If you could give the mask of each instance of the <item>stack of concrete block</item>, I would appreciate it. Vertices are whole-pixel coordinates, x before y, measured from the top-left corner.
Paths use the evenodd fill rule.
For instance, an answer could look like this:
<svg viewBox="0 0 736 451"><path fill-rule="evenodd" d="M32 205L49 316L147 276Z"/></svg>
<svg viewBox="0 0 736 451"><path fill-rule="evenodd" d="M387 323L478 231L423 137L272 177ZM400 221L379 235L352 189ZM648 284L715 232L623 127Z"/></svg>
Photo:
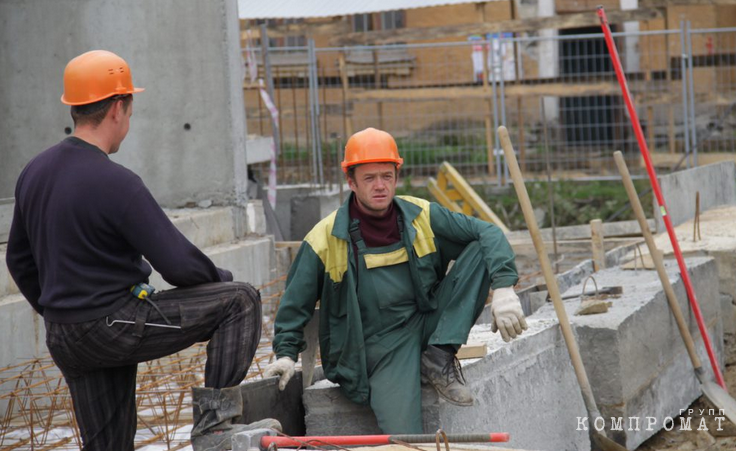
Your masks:
<svg viewBox="0 0 736 451"><path fill-rule="evenodd" d="M586 316L574 316L580 300L572 299L565 303L598 404L606 421L606 433L631 450L662 428L666 417L675 417L700 396L699 386L655 271L624 271L616 268L602 271L595 275L598 287L623 286L625 294L613 300L609 313ZM590 448L588 433L583 426L590 427L592 419L588 418L564 342L551 304L546 304L527 320L531 329L510 343L503 343L497 334L491 334L488 325L475 325L468 342L486 342L489 351L482 359L463 361L463 370L476 399L475 406L467 408L458 407L439 399L432 389L424 388L422 395L424 430L431 434L439 427L451 433L487 432L509 432L513 440L508 444L518 448L585 450ZM342 396L337 386L326 380L304 390L307 433L311 435L356 434L379 433L375 419L369 408L355 405ZM719 358L723 352L717 270L712 258L692 258L687 261L709 332ZM668 273L705 365L708 361L694 319L690 313L677 267L668 262ZM561 277L564 294L581 293L583 280L589 273L584 265ZM623 431L611 431L611 417L624 419ZM639 418L639 426L629 429L630 417ZM656 418L658 422L650 427L648 418ZM588 282L586 292L594 285Z"/></svg>
<svg viewBox="0 0 736 451"><path fill-rule="evenodd" d="M215 207L202 209L167 210L167 214L182 233L209 256L217 266L232 270L235 280L248 282L256 286L263 285L277 276L276 260L273 239L269 236L249 235L244 239L237 233L240 210L232 207ZM9 274L6 266L3 262L0 266L0 342L4 344L0 349L0 368L42 355L47 354L45 343L45 331L43 320L30 306L20 293ZM150 283L159 290L170 288L155 271L150 278ZM0 258L5 261L5 244L0 249Z"/></svg>
<svg viewBox="0 0 736 451"><path fill-rule="evenodd" d="M612 306L606 314L579 316L573 315L580 303L579 298L566 301L565 306L578 339L583 360L600 410L604 418L608 435L629 449L634 449L662 428L667 417L675 418L696 399L701 395L699 385L657 275L654 270L625 271L616 267L594 274L599 289L620 285L624 291L622 296L610 299ZM708 331L721 365L723 360L723 340L717 267L712 258L689 258L687 265ZM710 366L696 322L691 312L676 262L671 261L666 264L668 274L704 366L710 371ZM552 305L541 307L535 317L552 319L556 317ZM613 430L611 418L623 418L622 430ZM582 293L582 283L569 288L563 295ZM585 292L593 290L593 283L588 281ZM585 423L590 428L592 418Z"/></svg>
<svg viewBox="0 0 736 451"><path fill-rule="evenodd" d="M448 433L510 432L511 440L508 445L517 448L544 449L589 450L588 434L576 433L576 416L585 416L585 409L565 345L556 321L547 319L538 320L530 318L528 322L530 327L521 338L505 344L497 334L492 334L489 325L475 326L468 341L486 343L489 351L484 358L463 361L463 372L476 398L473 407L458 407L440 399L432 388L423 387L422 394L424 433L434 433L439 427ZM359 406L349 401L342 395L338 386L325 380L305 389L303 397L306 414L307 435L380 434L373 412L367 407Z"/></svg>

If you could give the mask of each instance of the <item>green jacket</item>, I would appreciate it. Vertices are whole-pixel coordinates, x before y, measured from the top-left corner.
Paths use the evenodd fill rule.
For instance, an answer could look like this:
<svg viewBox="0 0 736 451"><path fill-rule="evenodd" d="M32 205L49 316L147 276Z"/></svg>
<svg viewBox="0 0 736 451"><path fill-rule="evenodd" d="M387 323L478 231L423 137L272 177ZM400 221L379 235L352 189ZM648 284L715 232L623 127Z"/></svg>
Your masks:
<svg viewBox="0 0 736 451"><path fill-rule="evenodd" d="M276 317L273 347L277 357L287 356L296 361L298 354L306 348L302 331L313 315L317 301L321 301L319 335L322 365L327 378L340 385L346 396L356 403L368 404L369 391L364 340L356 289L356 270L353 246L349 245L349 203L352 199L352 194L341 207L318 223L305 238L288 274L285 291ZM502 231L494 225L466 215L452 212L438 204L414 197L397 196L394 201L404 219L404 238L419 311L433 311L438 303L430 294L445 275L449 262L457 258L469 242L479 241L484 252L492 288L514 286L518 280L513 252Z"/></svg>

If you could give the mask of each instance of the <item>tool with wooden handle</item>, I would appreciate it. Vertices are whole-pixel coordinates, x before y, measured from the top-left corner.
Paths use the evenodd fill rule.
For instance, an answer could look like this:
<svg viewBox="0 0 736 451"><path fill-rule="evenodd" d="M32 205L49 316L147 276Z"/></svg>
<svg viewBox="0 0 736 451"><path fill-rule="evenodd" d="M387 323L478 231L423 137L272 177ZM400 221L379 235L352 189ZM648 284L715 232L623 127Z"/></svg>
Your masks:
<svg viewBox="0 0 736 451"><path fill-rule="evenodd" d="M337 446L359 446L386 445L394 443L408 443L412 444L435 443L437 439L436 434L409 434L405 435L367 435L345 436L306 436L302 437L274 436L265 436L261 438L261 449L267 449L271 443L276 444L279 448L286 447L296 447L300 448L308 444L318 446L330 445ZM510 433L488 433L486 434L444 434L449 443L473 443L506 442L510 441Z"/></svg>
<svg viewBox="0 0 736 451"><path fill-rule="evenodd" d="M595 401L590 383L581 358L579 348L573 333L547 253L534 215L533 210L506 127L502 126L498 128L498 133L521 208L535 248L539 258L542 270L549 294L553 304L581 391L591 424L588 429L593 444L604 451L625 451L626 448L611 440L602 432L593 427L592 422L601 415Z"/></svg>
<svg viewBox="0 0 736 451"><path fill-rule="evenodd" d="M615 162L622 177L623 183L633 210L640 227L665 293L670 307L690 358L703 393L711 402L716 407L723 410L727 418L736 425L736 401L720 386L708 378L696 352L694 342L686 323L675 293L671 285L664 266L662 254L658 250L648 225L646 217L621 151L616 151L614 155Z"/></svg>
<svg viewBox="0 0 736 451"><path fill-rule="evenodd" d="M618 52L612 36L609 24L603 6L598 6L598 12L604 37L621 90L638 144L640 152L645 164L655 198L660 210L678 265L692 311L698 325L714 374L717 383L726 390L726 385L710 339L688 271L679 244L674 227L666 206L661 188L659 184L639 119L631 96Z"/></svg>

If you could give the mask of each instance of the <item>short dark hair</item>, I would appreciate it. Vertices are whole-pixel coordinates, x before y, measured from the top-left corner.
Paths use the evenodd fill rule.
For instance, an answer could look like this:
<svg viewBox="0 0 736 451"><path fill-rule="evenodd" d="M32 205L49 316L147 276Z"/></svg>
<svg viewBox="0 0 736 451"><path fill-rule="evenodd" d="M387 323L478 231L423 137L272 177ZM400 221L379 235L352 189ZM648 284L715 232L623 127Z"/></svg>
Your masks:
<svg viewBox="0 0 736 451"><path fill-rule="evenodd" d="M353 180L355 180L355 171L357 167L363 165L361 164L354 164L356 165L349 166L347 169L347 177ZM398 168L396 164L394 162L395 175L398 175Z"/></svg>
<svg viewBox="0 0 736 451"><path fill-rule="evenodd" d="M89 104L71 106L71 115L75 126L87 124L91 125L95 127L101 123L107 114L114 102L118 100L122 100L124 110L126 113L132 100L132 94L117 95Z"/></svg>

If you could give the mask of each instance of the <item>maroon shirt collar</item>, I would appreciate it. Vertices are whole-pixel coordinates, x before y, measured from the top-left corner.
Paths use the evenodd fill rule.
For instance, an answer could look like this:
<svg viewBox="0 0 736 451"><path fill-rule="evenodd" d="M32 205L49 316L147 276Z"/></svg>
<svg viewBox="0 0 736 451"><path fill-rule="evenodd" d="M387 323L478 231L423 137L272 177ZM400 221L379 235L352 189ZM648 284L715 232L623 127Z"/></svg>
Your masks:
<svg viewBox="0 0 736 451"><path fill-rule="evenodd" d="M390 205L388 210L384 216L380 217L371 216L362 212L357 203L357 199L353 193L351 202L349 204L349 214L351 219L359 219L359 228L363 239L367 247L378 247L393 244L401 240L401 236L398 224L398 211L393 202Z"/></svg>

